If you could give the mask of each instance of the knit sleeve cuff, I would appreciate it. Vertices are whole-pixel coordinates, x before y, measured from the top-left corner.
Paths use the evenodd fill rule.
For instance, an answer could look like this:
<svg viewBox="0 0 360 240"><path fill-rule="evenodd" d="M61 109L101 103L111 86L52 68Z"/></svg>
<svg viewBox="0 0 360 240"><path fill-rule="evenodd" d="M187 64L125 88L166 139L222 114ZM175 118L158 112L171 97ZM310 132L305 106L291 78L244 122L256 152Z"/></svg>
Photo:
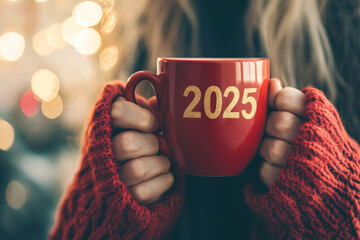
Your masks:
<svg viewBox="0 0 360 240"><path fill-rule="evenodd" d="M268 234L276 239L287 238L305 238L328 239L332 237L339 237L343 239L360 238L360 174L359 147L355 141L349 137L334 106L329 102L321 91L313 88L304 88L305 104L304 123L300 126L299 133L293 144L295 151L288 156L287 165L281 170L277 180L268 190L258 183L252 183L246 186L244 190L246 200L251 209L258 215L267 228Z"/></svg>
<svg viewBox="0 0 360 240"><path fill-rule="evenodd" d="M159 239L161 234L169 229L176 219L183 204L183 198L179 183L175 182L174 186L157 202L150 205L140 205L133 197L128 188L119 177L119 165L115 159L112 140L111 109L114 101L119 97L124 97L125 82L115 81L107 84L104 88L91 113L84 135L82 147L82 159L80 167L62 202L57 222L50 235L54 239L74 239ZM150 108L154 101L149 102L144 98L137 96L137 102L140 106Z"/></svg>

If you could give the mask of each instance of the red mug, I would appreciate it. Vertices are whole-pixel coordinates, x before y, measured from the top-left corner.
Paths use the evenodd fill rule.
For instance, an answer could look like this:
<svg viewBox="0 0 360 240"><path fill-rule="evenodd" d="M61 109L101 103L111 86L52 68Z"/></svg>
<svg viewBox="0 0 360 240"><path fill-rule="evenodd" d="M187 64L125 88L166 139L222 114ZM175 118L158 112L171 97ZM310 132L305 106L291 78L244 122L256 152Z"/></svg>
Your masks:
<svg viewBox="0 0 360 240"><path fill-rule="evenodd" d="M241 58L237 59L217 58L158 58L157 64L158 74L147 71L142 71L135 73L129 78L125 91L126 99L136 103L135 92L136 85L143 80L151 81L156 94L159 106L159 113L156 114L165 139L171 151L170 155L187 174L202 176L232 176L240 174L252 160L257 151L263 136L266 121L268 102L269 74L269 59L259 58Z"/></svg>

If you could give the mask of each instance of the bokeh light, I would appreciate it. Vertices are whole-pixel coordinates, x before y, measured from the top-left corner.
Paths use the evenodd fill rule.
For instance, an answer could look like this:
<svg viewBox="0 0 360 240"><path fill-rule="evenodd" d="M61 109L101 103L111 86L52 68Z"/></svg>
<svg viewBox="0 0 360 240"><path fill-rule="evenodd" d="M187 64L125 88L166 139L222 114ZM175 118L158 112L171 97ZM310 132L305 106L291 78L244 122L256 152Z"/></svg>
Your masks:
<svg viewBox="0 0 360 240"><path fill-rule="evenodd" d="M46 117L50 119L54 119L61 115L61 114L63 110L63 102L60 96L58 94L55 98L48 102L44 101L42 102L41 107L42 112Z"/></svg>
<svg viewBox="0 0 360 240"><path fill-rule="evenodd" d="M5 197L8 204L11 208L16 209L20 209L24 204L26 200L26 193L25 189L22 184L14 180L13 179L7 186L5 192Z"/></svg>
<svg viewBox="0 0 360 240"><path fill-rule="evenodd" d="M123 11L129 10L127 3L123 9L121 1L105 0L0 0L1 15L0 19L0 168L0 186L0 215L3 221L0 225L0 239L46 239L50 228L53 224L55 211L60 197L73 177L81 159L79 150L81 143L78 138L100 90L109 79L115 77L111 74L118 66L123 50L118 44L117 28L122 18ZM81 3L86 1L93 1L94 12Z"/></svg>
<svg viewBox="0 0 360 240"><path fill-rule="evenodd" d="M51 25L50 25L46 32L46 38L48 45L55 49L59 49L63 47L65 44L65 43L62 37L62 25L59 23L55 23Z"/></svg>
<svg viewBox="0 0 360 240"><path fill-rule="evenodd" d="M109 13L104 16L101 22L101 32L106 35L112 33L115 28L117 22L117 18L115 14L116 13Z"/></svg>
<svg viewBox="0 0 360 240"><path fill-rule="evenodd" d="M84 27L77 24L74 17L70 17L63 22L62 27L62 37L64 41L72 46L75 46L76 42L76 39L79 32L84 29Z"/></svg>
<svg viewBox="0 0 360 240"><path fill-rule="evenodd" d="M20 103L21 108L25 115L29 117L33 117L34 116L39 112L40 108L40 102L37 98L35 94L30 90L28 90L22 95Z"/></svg>
<svg viewBox="0 0 360 240"><path fill-rule="evenodd" d="M0 119L0 149L6 151L10 149L14 142L15 137L15 133L13 127L7 121Z"/></svg>
<svg viewBox="0 0 360 240"><path fill-rule="evenodd" d="M103 14L102 9L97 3L89 1L85 1L80 3L74 8L74 14L77 24L78 24L85 27L89 27L97 25L100 21L102 17Z"/></svg>
<svg viewBox="0 0 360 240"><path fill-rule="evenodd" d="M47 40L47 31L45 30L41 30L35 34L33 38L33 48L35 52L41 56L46 56L50 55L53 51L53 49L49 44Z"/></svg>
<svg viewBox="0 0 360 240"><path fill-rule="evenodd" d="M118 60L118 48L114 47L109 47L102 50L100 53L99 57L100 67L103 71L107 71L114 67L116 64Z"/></svg>
<svg viewBox="0 0 360 240"><path fill-rule="evenodd" d="M25 41L24 37L20 34L15 32L4 33L0 38L0 54L4 59L8 61L13 61L11 62L18 60L23 54L25 47Z"/></svg>
<svg viewBox="0 0 360 240"><path fill-rule="evenodd" d="M49 101L56 97L58 93L59 89L59 80L57 76L52 72L46 69L41 69L36 72L32 77L31 82L31 88L34 94L35 93L41 100L45 101Z"/></svg>
<svg viewBox="0 0 360 240"><path fill-rule="evenodd" d="M95 30L91 28L85 28L79 32L76 38L76 42L75 49L81 54L86 55L90 55L95 53L100 48L101 44L101 38L99 33Z"/></svg>

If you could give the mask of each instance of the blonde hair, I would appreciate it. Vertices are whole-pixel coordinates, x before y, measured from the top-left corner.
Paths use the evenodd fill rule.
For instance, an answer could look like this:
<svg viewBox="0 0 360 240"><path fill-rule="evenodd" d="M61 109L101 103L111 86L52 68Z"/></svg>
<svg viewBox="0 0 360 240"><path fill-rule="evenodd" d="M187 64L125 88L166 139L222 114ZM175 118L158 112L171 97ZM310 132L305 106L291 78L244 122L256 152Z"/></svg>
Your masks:
<svg viewBox="0 0 360 240"><path fill-rule="evenodd" d="M272 75L278 77L288 86L300 88L310 84L320 87L327 92L330 99L335 101L337 93L336 81L340 81L343 86L343 81L338 75L334 62L333 54L325 28L322 19L327 0L307 0L295 1L273 0L269 1L265 0L253 0L250 5L249 12L247 19L247 37L249 45L253 47L254 34L259 34L262 50L271 60L271 66Z"/></svg>
<svg viewBox="0 0 360 240"><path fill-rule="evenodd" d="M139 47L142 45L146 50L145 68L154 71L156 64L156 58L160 56L174 57L179 56L198 56L198 23L194 9L189 0L146 0L132 1L122 0L117 8L122 12L118 13L122 23L117 34L119 37L119 45L122 49L119 64L119 71L120 76L128 75L132 69L139 54ZM125 5L131 3L132 9Z"/></svg>
<svg viewBox="0 0 360 240"><path fill-rule="evenodd" d="M283 81L285 86L290 86L300 88L310 84L323 89L331 100L335 100L337 92L336 81L343 83L336 70L333 54L322 19L322 14L328 0L301 0L297 1L277 0L252 0L247 12L246 34L249 45L255 53L268 57L271 61L271 69L272 77L278 77ZM119 9L126 9L119 15L129 19L123 19L123 28L121 32L120 44L124 50L124 56L119 67L127 76L137 57L137 49L141 43L146 50L145 68L155 70L156 57L161 56L198 56L198 44L199 40L198 31L198 23L195 12L190 0L142 0L140 1L131 1L134 7L131 11L120 4ZM260 46L253 45L257 36L260 40Z"/></svg>

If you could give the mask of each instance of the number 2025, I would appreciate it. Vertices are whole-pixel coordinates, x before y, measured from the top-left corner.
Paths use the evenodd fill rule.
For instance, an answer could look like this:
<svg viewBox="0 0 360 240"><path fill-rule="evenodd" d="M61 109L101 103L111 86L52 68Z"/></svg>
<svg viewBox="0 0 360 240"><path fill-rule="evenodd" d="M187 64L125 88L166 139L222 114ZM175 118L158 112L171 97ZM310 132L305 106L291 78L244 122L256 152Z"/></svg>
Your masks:
<svg viewBox="0 0 360 240"><path fill-rule="evenodd" d="M230 86L226 88L223 96L221 91L219 87L215 86L211 86L206 89L204 99L204 110L207 117L211 119L215 119L219 117L222 109L222 103L223 97L228 97L230 92L232 92L234 97L230 103L226 108L223 113L223 118L240 118L240 112L236 112L232 111L238 102L240 97L240 93L238 88L234 86ZM197 86L191 85L186 88L182 96L188 97L190 92L194 92L194 97L190 104L185 110L183 116L185 118L201 118L201 112L193 111L194 109L199 103L201 99L201 90ZM242 100L243 105L250 103L251 107L250 113L245 110L241 110L241 113L244 119L252 119L256 112L257 108L257 104L256 99L252 96L248 95L252 93L256 93L257 88L244 88ZM216 103L215 110L211 112L211 97L214 92L216 99Z"/></svg>

